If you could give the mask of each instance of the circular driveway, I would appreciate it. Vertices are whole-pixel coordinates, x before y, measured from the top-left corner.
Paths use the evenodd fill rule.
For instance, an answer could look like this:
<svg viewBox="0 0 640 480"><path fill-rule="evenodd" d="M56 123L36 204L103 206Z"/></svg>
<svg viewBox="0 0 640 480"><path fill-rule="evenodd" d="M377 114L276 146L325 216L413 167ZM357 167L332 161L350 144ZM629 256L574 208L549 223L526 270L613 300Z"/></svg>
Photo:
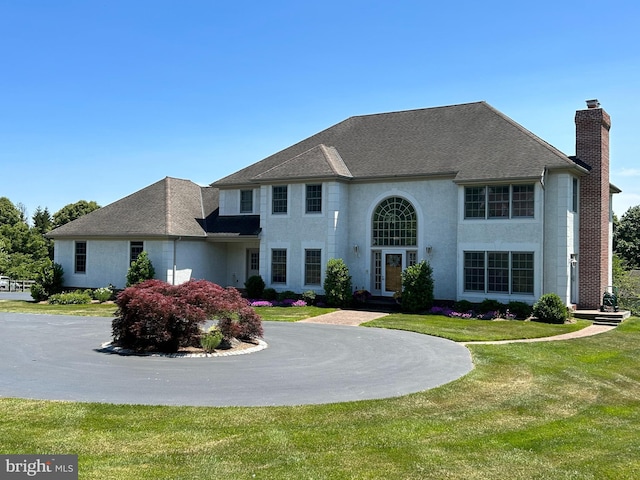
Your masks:
<svg viewBox="0 0 640 480"><path fill-rule="evenodd" d="M251 354L209 358L197 357L178 358L125 356L100 352L101 343L111 340L111 318L0 313L0 396L39 399L126 404L207 406L259 406L317 404L393 397L430 389L461 377L473 368L469 351L463 346L447 340L409 332L372 328L301 323L264 322L266 349Z"/></svg>

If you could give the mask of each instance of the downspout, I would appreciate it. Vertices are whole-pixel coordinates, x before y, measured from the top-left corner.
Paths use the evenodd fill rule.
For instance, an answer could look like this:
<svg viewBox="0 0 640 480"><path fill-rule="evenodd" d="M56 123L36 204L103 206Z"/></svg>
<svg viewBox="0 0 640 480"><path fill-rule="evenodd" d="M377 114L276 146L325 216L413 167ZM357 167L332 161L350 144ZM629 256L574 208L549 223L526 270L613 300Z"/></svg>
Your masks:
<svg viewBox="0 0 640 480"><path fill-rule="evenodd" d="M546 196L545 183L548 172L545 166L540 179L541 189L541 198L540 213L542 217L541 239L540 246L540 251L541 261L537 263L540 265L539 285L540 291L540 295L544 295L545 275L546 270L545 266L546 262L545 253L546 218Z"/></svg>
<svg viewBox="0 0 640 480"><path fill-rule="evenodd" d="M181 240L181 237L177 237L179 238L174 238L173 243L173 270L172 281L172 285L176 285L177 265L177 242Z"/></svg>

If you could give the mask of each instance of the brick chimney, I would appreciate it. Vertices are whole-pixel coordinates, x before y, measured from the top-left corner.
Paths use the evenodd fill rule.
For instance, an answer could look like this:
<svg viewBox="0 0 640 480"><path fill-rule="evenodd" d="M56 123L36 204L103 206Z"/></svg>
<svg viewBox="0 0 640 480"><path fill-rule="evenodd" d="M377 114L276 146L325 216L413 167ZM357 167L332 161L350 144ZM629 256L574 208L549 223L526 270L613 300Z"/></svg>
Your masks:
<svg viewBox="0 0 640 480"><path fill-rule="evenodd" d="M598 100L587 100L587 110L578 110L575 117L576 129L576 156L592 168L589 174L583 177L580 182L579 289L578 308L583 309L598 309L602 302L602 296L610 281L609 236L610 206L609 159L609 143L610 117L600 106Z"/></svg>

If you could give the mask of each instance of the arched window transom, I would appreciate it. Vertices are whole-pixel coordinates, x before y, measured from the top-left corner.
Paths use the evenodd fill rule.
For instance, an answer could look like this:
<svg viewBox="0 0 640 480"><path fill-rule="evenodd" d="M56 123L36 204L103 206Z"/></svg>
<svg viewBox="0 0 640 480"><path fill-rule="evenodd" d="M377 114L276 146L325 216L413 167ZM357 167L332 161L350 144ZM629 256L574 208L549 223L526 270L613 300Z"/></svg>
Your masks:
<svg viewBox="0 0 640 480"><path fill-rule="evenodd" d="M398 197L390 197L381 202L376 209L373 216L373 226L372 233L374 246L415 246L417 243L417 217L414 207L405 199Z"/></svg>

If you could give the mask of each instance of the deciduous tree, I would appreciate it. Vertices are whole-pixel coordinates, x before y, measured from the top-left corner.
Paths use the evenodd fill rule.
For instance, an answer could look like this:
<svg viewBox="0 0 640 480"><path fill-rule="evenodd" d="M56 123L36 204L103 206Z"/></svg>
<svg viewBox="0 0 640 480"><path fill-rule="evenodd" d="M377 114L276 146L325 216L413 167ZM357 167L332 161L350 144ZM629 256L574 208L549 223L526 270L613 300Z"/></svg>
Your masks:
<svg viewBox="0 0 640 480"><path fill-rule="evenodd" d="M640 268L640 206L630 207L617 223L614 233L614 249L616 253L623 261L627 269L636 269Z"/></svg>

